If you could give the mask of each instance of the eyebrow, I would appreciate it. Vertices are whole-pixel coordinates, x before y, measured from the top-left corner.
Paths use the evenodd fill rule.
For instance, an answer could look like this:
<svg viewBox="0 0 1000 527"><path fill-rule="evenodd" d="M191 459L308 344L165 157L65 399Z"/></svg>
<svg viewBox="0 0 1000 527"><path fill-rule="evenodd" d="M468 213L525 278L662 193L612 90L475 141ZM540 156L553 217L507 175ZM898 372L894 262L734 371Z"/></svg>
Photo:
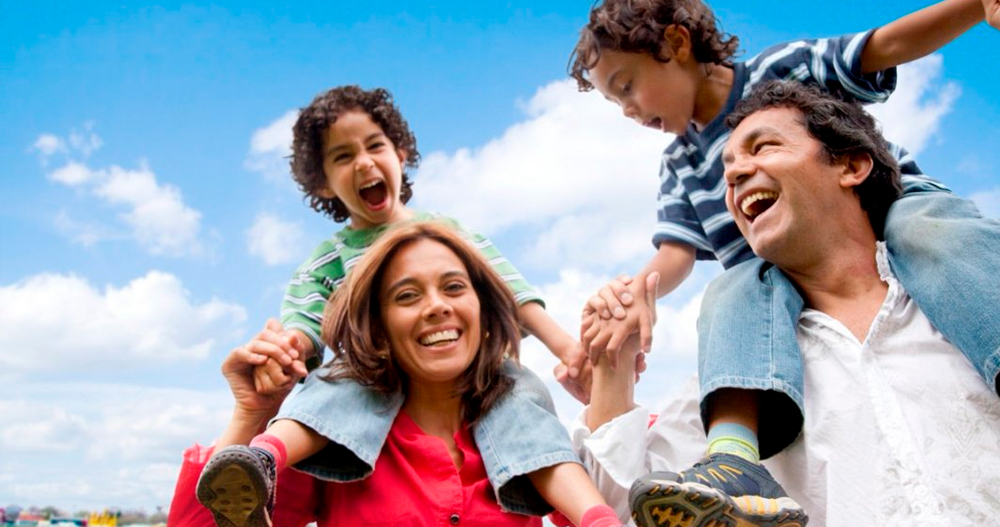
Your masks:
<svg viewBox="0 0 1000 527"><path fill-rule="evenodd" d="M740 146L744 146L754 142L764 135L772 135L783 136L780 130L772 126L766 125L762 125L751 130L748 134L744 136L740 142ZM724 152L722 159L724 164L732 162L734 157L731 150L727 148Z"/></svg>
<svg viewBox="0 0 1000 527"><path fill-rule="evenodd" d="M405 277L390 285L390 286L387 290L387 294L391 294L397 290L408 285L414 284L419 281L413 277ZM471 280L466 272L458 270L454 270L443 273L440 278L445 280L456 277L462 277L471 281Z"/></svg>
<svg viewBox="0 0 1000 527"><path fill-rule="evenodd" d="M325 152L329 155L337 151L349 148L349 143L340 143L342 144L333 145ZM363 142L366 143L376 138L381 136L385 136L385 132L379 131L371 134L364 138Z"/></svg>

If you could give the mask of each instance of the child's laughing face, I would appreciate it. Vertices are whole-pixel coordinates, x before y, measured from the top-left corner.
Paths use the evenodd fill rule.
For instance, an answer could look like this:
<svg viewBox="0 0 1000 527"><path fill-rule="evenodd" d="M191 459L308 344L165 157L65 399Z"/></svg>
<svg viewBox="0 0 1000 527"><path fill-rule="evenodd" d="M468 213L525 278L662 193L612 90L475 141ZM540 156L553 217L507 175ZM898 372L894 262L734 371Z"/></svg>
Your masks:
<svg viewBox="0 0 1000 527"><path fill-rule="evenodd" d="M351 228L364 229L404 219L407 212L400 198L403 165L406 159L406 152L398 149L366 112L359 110L352 110L339 115L324 137L323 148L324 155L323 166L327 185L317 193L327 199L340 198L349 212Z"/></svg>

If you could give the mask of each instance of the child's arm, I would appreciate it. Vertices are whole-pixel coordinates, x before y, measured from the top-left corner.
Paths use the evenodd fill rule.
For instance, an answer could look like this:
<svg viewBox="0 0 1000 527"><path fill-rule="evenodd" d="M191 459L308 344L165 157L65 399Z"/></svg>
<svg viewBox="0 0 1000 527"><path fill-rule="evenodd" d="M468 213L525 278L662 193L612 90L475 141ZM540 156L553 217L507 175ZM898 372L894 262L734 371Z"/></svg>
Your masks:
<svg viewBox="0 0 1000 527"><path fill-rule="evenodd" d="M862 53L861 64L862 73L876 72L912 61L933 53L965 32L983 19L986 12L993 11L995 15L997 0L945 0L905 16L876 29L869 38Z"/></svg>
<svg viewBox="0 0 1000 527"><path fill-rule="evenodd" d="M997 29L1000 29L1000 0L983 0L986 20L988 24Z"/></svg>
<svg viewBox="0 0 1000 527"><path fill-rule="evenodd" d="M656 297L662 296L674 290L690 273L695 261L695 247L686 244L665 242L660 244L658 251L641 272L633 278L615 279L587 301L583 313L582 340L592 362L603 353L607 353L610 366L614 367L618 365L617 354L626 338L635 332L639 333L641 350L648 351L651 344L652 334L652 312L641 302L633 306L636 298L642 299L644 294L644 280L654 272L660 277Z"/></svg>
<svg viewBox="0 0 1000 527"><path fill-rule="evenodd" d="M559 381L567 391L577 399L586 404L589 398L590 382L590 370L587 364L585 351L582 345L565 331L553 320L538 302L527 302L519 306L519 314L523 327L541 341L566 367L569 374L568 377L556 375Z"/></svg>

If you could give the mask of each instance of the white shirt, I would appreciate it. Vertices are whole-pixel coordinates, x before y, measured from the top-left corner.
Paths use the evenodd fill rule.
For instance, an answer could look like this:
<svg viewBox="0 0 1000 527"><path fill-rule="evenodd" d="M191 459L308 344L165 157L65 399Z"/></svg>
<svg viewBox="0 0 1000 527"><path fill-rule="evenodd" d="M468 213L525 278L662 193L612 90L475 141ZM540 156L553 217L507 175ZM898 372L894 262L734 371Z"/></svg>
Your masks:
<svg viewBox="0 0 1000 527"><path fill-rule="evenodd" d="M764 463L779 483L810 514L810 527L874 525L997 525L1000 520L1000 402L964 356L934 328L892 275L880 243L876 260L882 279L890 288L864 342L859 342L840 322L817 310L804 310L796 333L804 361L805 422L802 434L789 447ZM634 479L653 470L684 470L706 454L706 442L698 411L699 391L697 379L690 380L679 397L667 406L650 426L650 413L640 406L590 433L585 424L586 408L570 427L575 446L605 497L623 520L628 517L627 491Z"/></svg>

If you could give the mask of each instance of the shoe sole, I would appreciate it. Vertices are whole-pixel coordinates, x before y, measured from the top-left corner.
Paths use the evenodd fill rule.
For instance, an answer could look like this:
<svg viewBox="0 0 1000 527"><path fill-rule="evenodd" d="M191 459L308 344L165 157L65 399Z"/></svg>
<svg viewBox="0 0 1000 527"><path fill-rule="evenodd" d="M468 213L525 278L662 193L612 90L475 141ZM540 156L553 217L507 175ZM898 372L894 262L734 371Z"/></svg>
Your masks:
<svg viewBox="0 0 1000 527"><path fill-rule="evenodd" d="M804 527L809 520L803 509L789 497L776 499L745 496L734 499L718 490L698 483L651 479L640 483L630 492L633 521L640 527Z"/></svg>
<svg viewBox="0 0 1000 527"><path fill-rule="evenodd" d="M260 472L258 460L250 454L243 452L221 452L210 460L199 480L197 488L197 499L211 511L218 527L271 527L272 524L265 509L269 496L267 489L269 485Z"/></svg>

